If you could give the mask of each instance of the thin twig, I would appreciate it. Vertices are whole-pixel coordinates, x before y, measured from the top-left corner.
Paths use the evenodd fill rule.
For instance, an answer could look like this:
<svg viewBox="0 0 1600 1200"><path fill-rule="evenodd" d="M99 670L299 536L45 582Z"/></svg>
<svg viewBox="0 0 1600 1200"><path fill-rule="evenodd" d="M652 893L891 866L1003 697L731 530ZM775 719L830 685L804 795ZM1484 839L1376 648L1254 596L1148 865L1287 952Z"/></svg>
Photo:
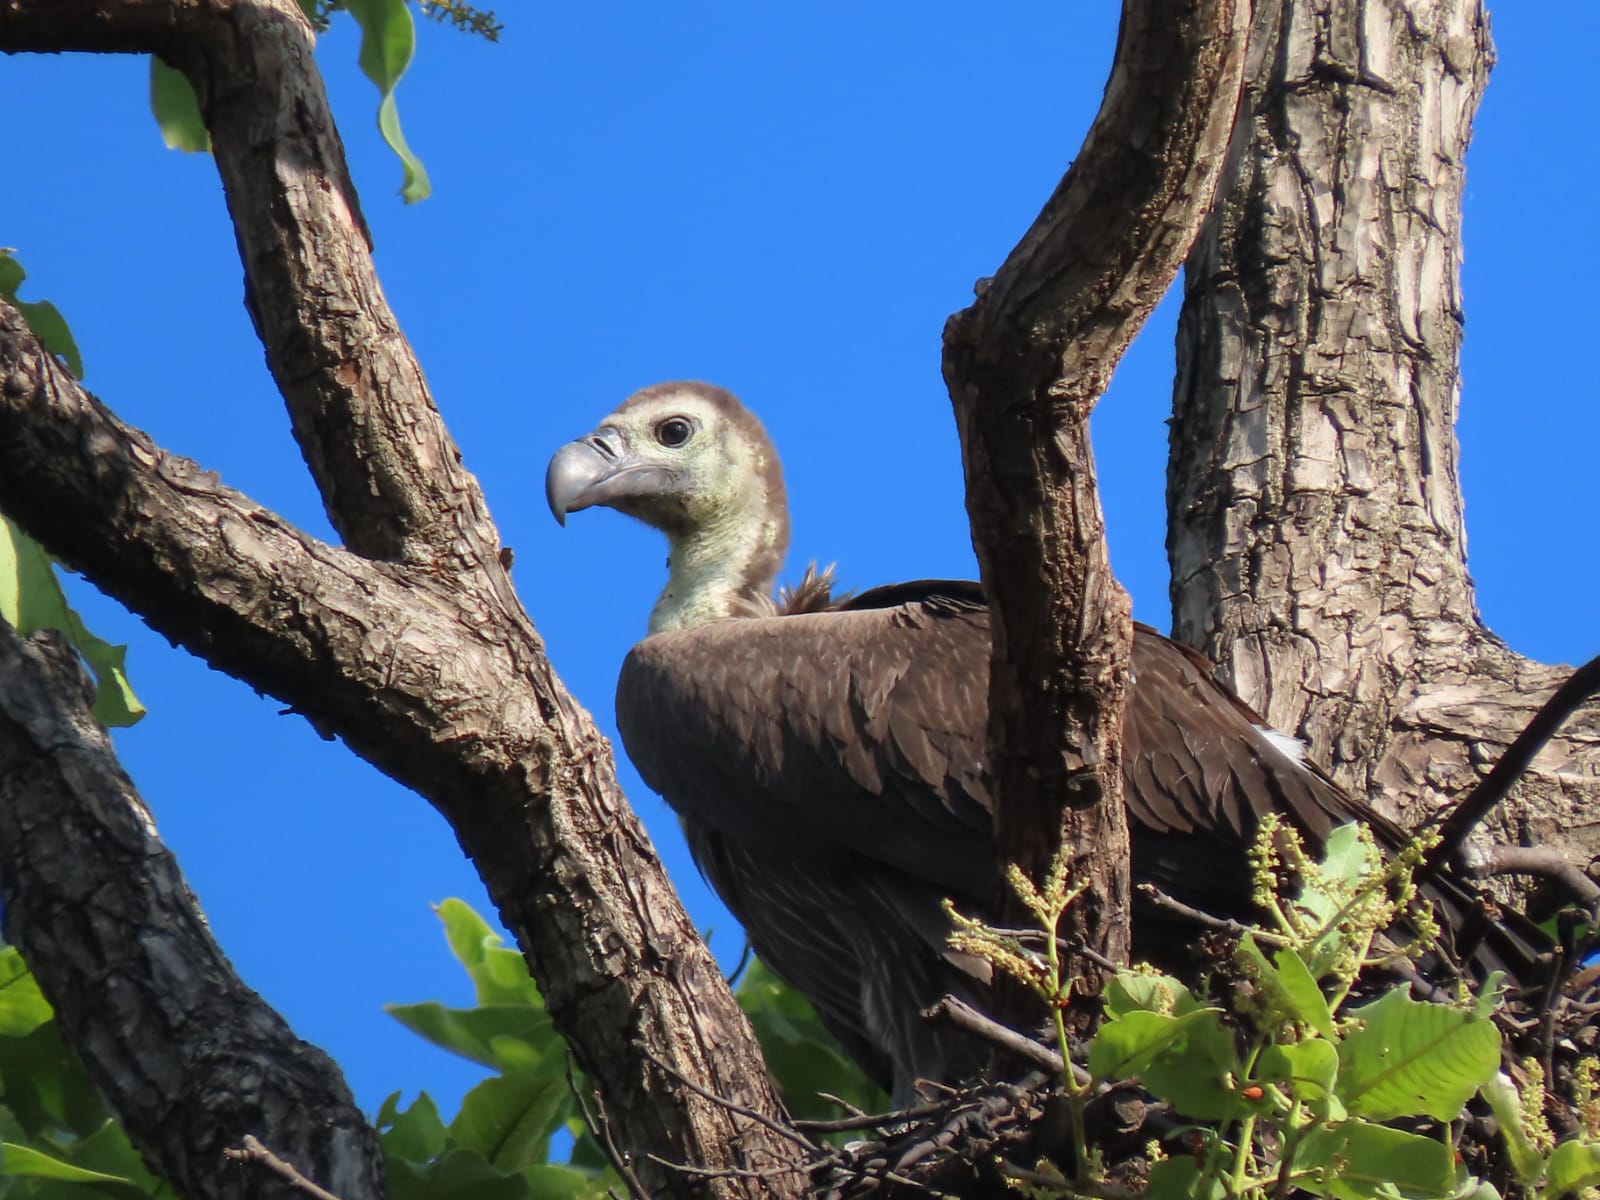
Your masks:
<svg viewBox="0 0 1600 1200"><path fill-rule="evenodd" d="M1139 883L1136 889L1161 908L1201 925L1236 937L1241 936L1247 931L1246 927L1234 921L1217 917L1182 902L1149 883Z"/></svg>
<svg viewBox="0 0 1600 1200"><path fill-rule="evenodd" d="M1434 877L1443 866L1457 857L1472 830L1507 793L1519 777L1525 773L1535 756L1573 713L1600 691L1600 655L1575 671L1540 708L1531 721L1513 741L1490 772L1438 827L1440 841L1430 852L1414 878L1420 883Z"/></svg>
<svg viewBox="0 0 1600 1200"><path fill-rule="evenodd" d="M935 1103L927 1103L896 1112L884 1114L868 1114L856 1109L851 1117L832 1120L797 1120L793 1123L797 1129L819 1132L834 1132L881 1128L891 1124L908 1122L943 1111L948 1105L947 1100ZM834 1096L824 1093L818 1093L823 1099L849 1109L855 1108Z"/></svg>
<svg viewBox="0 0 1600 1200"><path fill-rule="evenodd" d="M672 1161L653 1153L646 1153L650 1160L670 1170L704 1178L725 1178L768 1179L787 1174L810 1172L811 1168L809 1164L783 1164L761 1169L732 1166L710 1167Z"/></svg>
<svg viewBox="0 0 1600 1200"><path fill-rule="evenodd" d="M632 1200L650 1200L649 1195L611 1136L609 1122L602 1103L597 1117L591 1110L577 1085L573 1069L573 1059L569 1050L566 1061L566 1075L570 1090L579 1108L581 1116L588 1131L605 1154L610 1164L629 1189Z"/></svg>
<svg viewBox="0 0 1600 1200"><path fill-rule="evenodd" d="M1060 1053L989 1017L955 996L946 995L923 1014L926 1018L946 1021L969 1032L976 1034L1004 1049L1014 1053L1060 1076L1066 1065ZM1075 1079L1080 1070L1074 1066ZM1086 1074L1080 1082L1087 1082Z"/></svg>
<svg viewBox="0 0 1600 1200"><path fill-rule="evenodd" d="M294 1189L318 1200L341 1200L338 1196L311 1181L292 1165L273 1153L253 1135L245 1134L238 1148L225 1148L222 1152L224 1158L232 1162L260 1165L278 1176Z"/></svg>

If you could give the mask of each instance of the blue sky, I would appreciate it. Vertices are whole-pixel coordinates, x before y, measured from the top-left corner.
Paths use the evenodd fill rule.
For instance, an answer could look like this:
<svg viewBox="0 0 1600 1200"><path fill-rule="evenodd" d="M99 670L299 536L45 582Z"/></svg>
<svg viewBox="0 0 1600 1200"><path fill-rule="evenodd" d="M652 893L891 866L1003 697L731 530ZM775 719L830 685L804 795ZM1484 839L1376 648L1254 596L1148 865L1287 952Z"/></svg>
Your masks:
<svg viewBox="0 0 1600 1200"><path fill-rule="evenodd" d="M613 513L581 514L559 531L541 499L545 460L642 384L692 376L728 385L760 412L783 451L795 516L791 574L812 559L837 563L848 586L973 573L953 425L939 372L940 326L1013 245L1073 156L1099 100L1116 30L1112 4L1011 3L510 5L498 47L425 25L417 63L398 93L407 137L432 174L436 197L407 209L395 197L400 171L373 131L374 93L355 69L355 29L341 21L318 51L375 239L381 279L516 558L515 579L565 681L609 731L614 677L662 582L663 546ZM467 1000L428 905L453 894L486 908L483 891L443 822L424 804L246 687L204 667L83 586L75 591L102 636L130 643L129 668L152 714L117 743L241 975L340 1062L368 1110L390 1090L429 1088L448 1108L479 1072L424 1045L380 1013L384 1001ZM1517 650L1552 661L1579 661L1598 652L1595 451L1600 433L1593 355L1597 102L1574 31L1593 27L1589 0L1505 3L1494 21L1500 55L1469 158L1464 289L1469 316L1461 430L1472 569L1485 619ZM133 59L19 56L0 60L0 85L13 99L0 234L31 272L25 299L53 298L74 325L93 389L122 416L318 534L328 531L242 306L241 272L211 160L164 151L145 105L146 65ZM1093 427L1115 564L1144 621L1167 626L1163 491L1175 304L1163 304L1120 370ZM725 963L737 959L742 939L686 860L673 818L624 765L623 781Z"/></svg>

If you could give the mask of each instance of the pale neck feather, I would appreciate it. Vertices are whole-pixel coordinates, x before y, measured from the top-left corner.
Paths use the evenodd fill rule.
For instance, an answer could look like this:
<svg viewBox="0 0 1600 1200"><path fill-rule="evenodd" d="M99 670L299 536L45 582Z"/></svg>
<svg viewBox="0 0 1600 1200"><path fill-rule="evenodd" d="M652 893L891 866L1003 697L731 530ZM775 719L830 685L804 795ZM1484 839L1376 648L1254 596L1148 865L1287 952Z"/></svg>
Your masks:
<svg viewBox="0 0 1600 1200"><path fill-rule="evenodd" d="M651 614L649 633L654 634L693 627L710 621L749 616L772 610L771 595L781 550L777 548L782 535L781 522L764 513L745 513L687 534L669 538L669 578Z"/></svg>

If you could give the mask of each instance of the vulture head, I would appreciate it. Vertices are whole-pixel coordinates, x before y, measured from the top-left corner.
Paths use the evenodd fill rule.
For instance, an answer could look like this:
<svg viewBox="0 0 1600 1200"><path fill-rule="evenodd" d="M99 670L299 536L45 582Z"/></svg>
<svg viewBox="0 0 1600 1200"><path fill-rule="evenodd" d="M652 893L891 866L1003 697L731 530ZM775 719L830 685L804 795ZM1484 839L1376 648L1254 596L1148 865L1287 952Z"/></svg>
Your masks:
<svg viewBox="0 0 1600 1200"><path fill-rule="evenodd" d="M546 481L547 499L556 518L564 523L566 514L597 505L608 506L657 528L668 538L670 578L651 615L650 633L687 628L713 620L770 611L770 595L790 538L786 496L779 460L761 423L726 390L696 381L658 384L635 393L590 434L562 447L550 462Z"/></svg>

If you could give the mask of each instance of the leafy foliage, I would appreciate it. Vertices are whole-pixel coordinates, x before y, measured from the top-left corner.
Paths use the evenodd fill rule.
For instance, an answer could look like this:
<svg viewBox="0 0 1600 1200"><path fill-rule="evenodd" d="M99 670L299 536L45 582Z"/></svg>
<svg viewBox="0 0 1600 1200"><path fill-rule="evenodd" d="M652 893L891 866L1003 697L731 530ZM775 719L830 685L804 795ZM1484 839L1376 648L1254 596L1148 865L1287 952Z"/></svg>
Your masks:
<svg viewBox="0 0 1600 1200"><path fill-rule="evenodd" d="M603 1147L604 1119L554 1027L519 952L505 947L487 923L463 901L450 899L437 907L450 949L473 983L476 1003L473 1008L451 1008L435 1002L388 1006L389 1013L426 1040L498 1072L468 1092L457 1115L447 1123L427 1093L402 1110L399 1092L385 1100L377 1121L388 1162L394 1200L444 1200L456 1197L551 1197L561 1200L604 1197L608 1189L623 1190ZM836 1107L817 1096L823 1090L861 1108L881 1112L888 1100L842 1053L806 1001L754 961L736 991L757 1032L773 1074L796 1115L834 1115ZM551 1161L565 1147L565 1161Z"/></svg>
<svg viewBox="0 0 1600 1200"><path fill-rule="evenodd" d="M404 140L394 93L399 81L411 63L415 48L415 26L407 0L299 0L303 12L319 31L327 29L333 11L347 10L363 31L359 59L361 69L381 95L376 120L381 137L401 162L403 175L400 193L406 204L424 199L432 192L426 169ZM194 90L184 75L152 56L150 82L150 105L167 147L188 152L209 151L211 143ZM495 41L501 28L492 13L448 2L422 6L425 13Z"/></svg>
<svg viewBox="0 0 1600 1200"><path fill-rule="evenodd" d="M1451 1126L1480 1095L1496 1114L1518 1182L1539 1200L1552 1200L1600 1184L1600 1110L1586 1134L1555 1147L1541 1117L1542 1075L1526 1063L1522 1090L1501 1070L1502 1036L1489 1016L1497 988L1491 978L1482 1001L1466 997L1454 1004L1417 1001L1400 985L1358 1005L1351 995L1379 933L1394 923L1416 896L1410 875L1424 848L1412 848L1386 864L1364 830L1348 826L1333 833L1321 862L1311 861L1291 831L1268 820L1255 851L1258 898L1271 921L1243 937L1236 960L1249 983L1215 1004L1172 977L1142 970L1118 974L1103 994L1105 1019L1088 1047L1086 1076L1063 1081L1075 1111L1098 1089L1130 1078L1189 1121L1191 1156L1163 1157L1155 1147L1145 1194L1155 1200L1264 1200L1294 1193L1345 1199L1495 1197L1496 1189L1459 1166ZM1059 1004L1069 992L1054 955L1033 955L1012 937L959 920L955 945L983 956ZM1012 880L1024 902L1051 935L1074 894L1058 861L1042 888ZM1104 1170L1074 1111L1077 1180L1061 1180L1063 1190L1083 1195L1103 1191ZM1408 912L1406 923L1427 933L1427 917Z"/></svg>

